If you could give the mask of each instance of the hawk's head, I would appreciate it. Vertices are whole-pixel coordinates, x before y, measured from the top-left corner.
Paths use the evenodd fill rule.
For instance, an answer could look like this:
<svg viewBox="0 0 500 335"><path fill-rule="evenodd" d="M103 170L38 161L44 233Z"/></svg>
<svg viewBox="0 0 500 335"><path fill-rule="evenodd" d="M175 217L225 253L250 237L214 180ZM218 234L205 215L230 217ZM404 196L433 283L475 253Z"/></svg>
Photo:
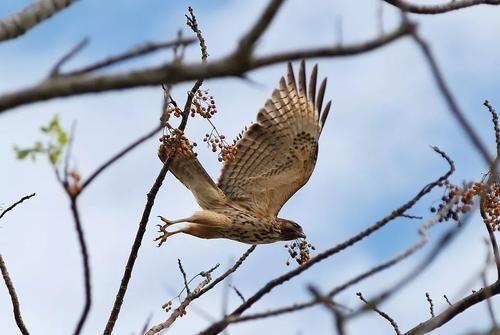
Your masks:
<svg viewBox="0 0 500 335"><path fill-rule="evenodd" d="M294 240L300 238L305 238L306 236L301 226L295 222L290 220L277 218L281 231L281 240L287 241L288 240Z"/></svg>

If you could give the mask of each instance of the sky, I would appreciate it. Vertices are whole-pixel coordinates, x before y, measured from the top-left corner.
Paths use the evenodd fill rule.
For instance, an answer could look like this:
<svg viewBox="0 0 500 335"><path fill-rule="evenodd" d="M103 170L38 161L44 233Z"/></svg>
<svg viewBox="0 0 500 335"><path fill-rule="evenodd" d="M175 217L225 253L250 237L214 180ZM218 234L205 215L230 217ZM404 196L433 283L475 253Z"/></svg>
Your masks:
<svg viewBox="0 0 500 335"><path fill-rule="evenodd" d="M341 242L377 221L415 195L419 189L445 172L448 165L429 148L436 144L456 161L457 171L451 181L478 180L488 170L450 113L417 46L407 37L381 49L354 57L307 60L309 70L317 62L320 78L329 77L326 97L334 102L322 136L317 165L309 182L281 209L280 216L302 224L310 242L320 251ZM157 125L163 96L159 86L115 92L53 100L19 107L0 115L0 186L0 204L4 207L35 191L37 195L6 215L0 223L0 249L18 292L25 323L34 334L66 334L73 331L83 306L83 291L81 258L67 197L56 181L48 161L16 161L12 146L29 146L42 137L39 128L57 114L68 129L77 122L71 164L84 178L109 157ZM183 21L188 5L193 6L208 47L210 59L219 59L231 51L265 6L266 1L109 1L85 0L76 4L17 39L0 44L0 92L8 92L43 80L58 59L86 36L91 44L64 68L75 68L148 41L162 41L174 38L178 29L190 34ZM156 156L158 141L152 138L103 173L79 198L81 217L88 245L92 272L93 304L83 335L103 332L148 193L162 165ZM169 174L157 198L115 331L116 335L137 333L151 314L151 323L159 323L167 317L160 307L183 287L176 260L181 258L189 277L220 263L219 274L243 253L248 246L234 241L198 239L178 234L158 249L155 242L157 214L172 218L184 217L199 209L191 193ZM500 34L499 9L489 5L428 17L411 15L424 38L429 42L449 86L476 131L493 152L495 143L489 114L482 105L485 98L500 109L498 64L500 46L495 42ZM379 0L346 1L288 0L258 44L257 54L342 43L346 45L378 36ZM418 279L380 307L395 319L403 331L430 317L425 292L432 294L437 312L445 309L444 293L454 302L481 283L463 287L483 266L486 253L484 228L477 215L446 251ZM400 218L357 245L307 270L303 275L274 289L249 311L256 312L311 299L306 287L311 284L325 291L404 250L418 239L417 230L422 221ZM256 115L287 68L283 63L249 72L250 81L233 78L207 80L204 85L216 99L219 112L214 121L227 138L234 138ZM260 246L229 280L248 298L268 281L293 268L285 265L288 255L282 243ZM228 327L230 335L263 332L279 334L332 334L331 316L320 306L302 312ZM178 320L170 330L176 334L195 334L224 314L224 293L228 292L227 310L233 310L241 301L224 283L192 304L187 316ZM354 293L361 291L368 298L412 270L450 223L433 228L430 245L410 259L338 295L337 301L354 309L362 305ZM490 325L485 304L479 304L433 333L438 334L460 334L475 330L485 330ZM371 312L348 325L349 334L387 334L393 332L388 322ZM0 285L0 330L6 334L18 334L5 287ZM166 51L107 70L120 71L159 64L171 58L171 53ZM199 159L215 180L221 168L215 155L199 145ZM441 199L442 189L427 196L410 214L429 217L429 208ZM203 121L194 119L188 125L189 137L199 143L210 127ZM387 4L382 7L384 31L397 27L399 14ZM0 18L24 7L29 1L1 1ZM181 102L191 84L175 85L172 95ZM187 51L186 60L197 61L200 52L194 46ZM493 300L496 310L500 311L500 302Z"/></svg>

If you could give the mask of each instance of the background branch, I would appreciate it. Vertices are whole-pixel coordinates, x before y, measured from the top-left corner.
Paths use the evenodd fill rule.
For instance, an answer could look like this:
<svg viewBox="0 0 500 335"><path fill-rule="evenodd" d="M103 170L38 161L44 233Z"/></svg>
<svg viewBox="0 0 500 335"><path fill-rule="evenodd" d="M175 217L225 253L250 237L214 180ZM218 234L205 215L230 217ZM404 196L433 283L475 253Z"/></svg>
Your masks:
<svg viewBox="0 0 500 335"><path fill-rule="evenodd" d="M500 1L496 0L457 0L447 1L446 3L437 5L422 5L414 4L404 0L384 0L385 2L402 10L408 12L420 14L440 14L445 13L451 11L478 5L500 5Z"/></svg>
<svg viewBox="0 0 500 335"><path fill-rule="evenodd" d="M0 21L0 41L3 41L15 38L23 34L35 26L42 22L76 2L78 0L38 0L17 13L14 14Z"/></svg>
<svg viewBox="0 0 500 335"><path fill-rule="evenodd" d="M30 335L26 327L22 318L20 308L20 304L12 281L8 272L7 267L1 254L0 255L0 268L3 278L8 290L12 303L13 311L16 323L20 331L24 335Z"/></svg>

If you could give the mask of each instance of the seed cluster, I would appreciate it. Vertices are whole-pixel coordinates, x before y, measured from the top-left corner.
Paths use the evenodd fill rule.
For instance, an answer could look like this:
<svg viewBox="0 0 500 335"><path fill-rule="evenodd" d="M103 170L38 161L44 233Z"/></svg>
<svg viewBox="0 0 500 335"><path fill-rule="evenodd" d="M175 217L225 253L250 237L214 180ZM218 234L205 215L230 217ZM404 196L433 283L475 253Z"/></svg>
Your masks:
<svg viewBox="0 0 500 335"><path fill-rule="evenodd" d="M235 159L237 151L236 140L230 145L225 140L225 136L219 133L213 124L209 119L217 113L217 109L214 97L208 94L208 90L199 90L194 94L189 113L192 117L199 115L207 120L212 127L212 133L206 134L203 140L213 152L219 151L218 156L219 162L227 162ZM178 143L180 143L180 155L185 154L193 154L193 148L198 145L194 142L190 143L181 130L172 126L168 121L172 115L177 118L181 118L183 111L175 102L170 102L165 109L161 119L162 124L169 134L163 136L160 140L164 145L169 157L175 149Z"/></svg>
<svg viewBox="0 0 500 335"><path fill-rule="evenodd" d="M484 219L486 224L490 226L493 231L500 231L500 183L492 183L485 191L485 195L483 199L483 206L485 217Z"/></svg>
<svg viewBox="0 0 500 335"><path fill-rule="evenodd" d="M236 144L236 140L234 140L232 144L228 144L225 140L225 136L222 134L217 133L219 132L214 132L215 128L209 135L209 133L205 134L203 141L207 143L208 147L211 148L212 152L216 152L219 150L218 158L219 162L225 162L234 160L238 151Z"/></svg>
<svg viewBox="0 0 500 335"><path fill-rule="evenodd" d="M433 213L441 211L443 207L448 206L452 201L450 209L439 218L439 222L452 220L453 221L459 222L460 215L469 212L471 208L475 197L479 194L482 184L478 182L466 184L461 187L453 184L450 181L446 180L439 186L445 187L445 193L441 199L441 203L436 207L432 206L429 210Z"/></svg>
<svg viewBox="0 0 500 335"><path fill-rule="evenodd" d="M315 247L304 239L295 240L291 245L285 244L285 247L289 253L290 257L295 260L299 265L303 265L307 263L310 259L310 249L315 251ZM291 261L287 260L286 265L289 266Z"/></svg>
<svg viewBox="0 0 500 335"><path fill-rule="evenodd" d="M170 134L163 135L160 139L160 141L162 144L162 150L165 150L166 157L171 157L175 153L179 157L189 157L193 155L196 156L198 155L193 151L193 148L198 145L195 142L191 143L188 138L184 135L183 131L177 128L173 128L175 129L169 130Z"/></svg>

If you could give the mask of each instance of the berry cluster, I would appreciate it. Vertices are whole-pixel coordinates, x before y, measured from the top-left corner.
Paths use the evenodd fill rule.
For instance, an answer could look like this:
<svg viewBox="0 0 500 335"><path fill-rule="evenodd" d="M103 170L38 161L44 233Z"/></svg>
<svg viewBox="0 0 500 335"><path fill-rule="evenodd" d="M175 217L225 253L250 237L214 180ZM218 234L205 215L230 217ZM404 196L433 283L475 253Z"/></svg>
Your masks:
<svg viewBox="0 0 500 335"><path fill-rule="evenodd" d="M194 95L190 112L191 118L198 114L204 118L209 119L217 113L217 108L215 102L214 96L208 95L208 90L198 90L195 95Z"/></svg>
<svg viewBox="0 0 500 335"><path fill-rule="evenodd" d="M493 231L500 231L500 183L492 183L485 191L485 195L483 199L482 207L484 211L485 219L484 217L485 223L491 227Z"/></svg>
<svg viewBox="0 0 500 335"><path fill-rule="evenodd" d="M225 141L225 137L223 134L219 134L216 130L214 134L215 127L210 134L205 134L205 138L202 140L211 148L212 152L217 152L218 148L220 151L218 157L219 162L225 162L234 160L238 151L236 145L236 139L233 144L229 144Z"/></svg>
<svg viewBox="0 0 500 335"><path fill-rule="evenodd" d="M315 250L315 247L304 239L299 239L292 243L291 245L285 244L285 247L288 251L291 258L296 260L296 262L300 265L307 263L310 259L310 249ZM286 265L289 266L291 261L287 260Z"/></svg>
<svg viewBox="0 0 500 335"><path fill-rule="evenodd" d="M453 184L446 179L440 186L445 187L445 194L441 197L441 202L436 209L436 207L431 207L430 210L433 213L441 211L443 207L447 206L451 203L450 209L439 218L439 222L452 220L458 222L460 215L469 212L471 208L475 197L479 195L483 183L478 182L466 184L461 187Z"/></svg>
<svg viewBox="0 0 500 335"><path fill-rule="evenodd" d="M193 155L197 157L197 154L193 152L193 148L198 145L194 142L190 143L189 139L185 136L183 131L177 128L171 130L169 129L170 134L163 135L160 139L160 142L162 142L162 150L165 150L166 157L170 157L176 152L177 157L189 157Z"/></svg>

